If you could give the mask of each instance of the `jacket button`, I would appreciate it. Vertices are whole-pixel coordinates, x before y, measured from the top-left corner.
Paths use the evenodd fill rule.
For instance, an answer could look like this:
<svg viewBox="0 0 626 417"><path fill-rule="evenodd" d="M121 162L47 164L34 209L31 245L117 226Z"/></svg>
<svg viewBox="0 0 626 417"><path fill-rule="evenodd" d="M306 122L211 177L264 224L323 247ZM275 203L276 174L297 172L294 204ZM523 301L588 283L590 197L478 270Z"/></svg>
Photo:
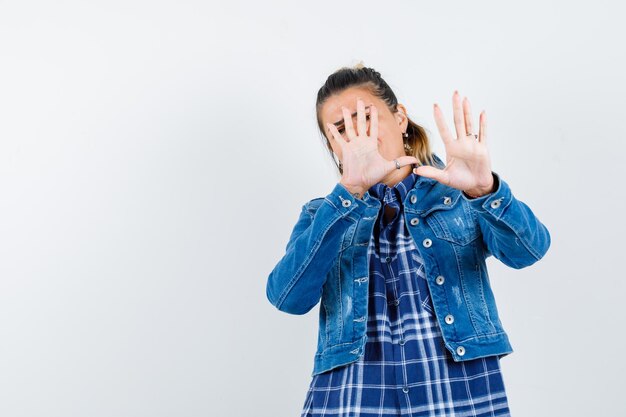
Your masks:
<svg viewBox="0 0 626 417"><path fill-rule="evenodd" d="M458 346L456 350L457 354L461 356L463 356L465 353L465 348L462 346Z"/></svg>
<svg viewBox="0 0 626 417"><path fill-rule="evenodd" d="M423 240L423 246L427 248L431 246L432 245L432 241L428 238L427 238Z"/></svg>
<svg viewBox="0 0 626 417"><path fill-rule="evenodd" d="M410 198L410 202L413 204L415 204L417 200L417 196L416 195L412 195Z"/></svg>
<svg viewBox="0 0 626 417"><path fill-rule="evenodd" d="M415 217L410 220L410 224L414 226L418 224L419 222L419 218Z"/></svg>
<svg viewBox="0 0 626 417"><path fill-rule="evenodd" d="M453 315L449 314L445 316L445 322L448 324L452 324L454 322L454 318Z"/></svg>
<svg viewBox="0 0 626 417"><path fill-rule="evenodd" d="M451 198L447 196L445 197L444 198L444 203L445 205L449 205L451 202Z"/></svg>
<svg viewBox="0 0 626 417"><path fill-rule="evenodd" d="M442 285L445 281L445 278L441 275L440 275L436 277L436 282L438 285Z"/></svg>
<svg viewBox="0 0 626 417"><path fill-rule="evenodd" d="M499 199L497 200L495 200L491 202L490 206L495 209L499 207L501 203Z"/></svg>
<svg viewBox="0 0 626 417"><path fill-rule="evenodd" d="M406 387L402 387L404 388L402 389L404 393L408 393L409 392L409 388L405 386Z"/></svg>
<svg viewBox="0 0 626 417"><path fill-rule="evenodd" d="M343 199L342 201L342 205L345 207L349 207L351 205L351 201L348 199Z"/></svg>

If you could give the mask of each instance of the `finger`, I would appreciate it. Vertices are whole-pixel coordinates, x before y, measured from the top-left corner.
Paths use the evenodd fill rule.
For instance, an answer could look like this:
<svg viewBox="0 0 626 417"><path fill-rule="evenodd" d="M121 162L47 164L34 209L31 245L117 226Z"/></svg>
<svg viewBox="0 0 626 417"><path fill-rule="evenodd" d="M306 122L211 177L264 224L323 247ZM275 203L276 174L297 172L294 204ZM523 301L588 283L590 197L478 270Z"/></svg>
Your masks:
<svg viewBox="0 0 626 417"><path fill-rule="evenodd" d="M480 142L486 145L487 143L486 119L486 114L484 110L480 113L479 120L479 142Z"/></svg>
<svg viewBox="0 0 626 417"><path fill-rule="evenodd" d="M373 105L375 104L370 104L370 125L369 130L370 130L369 134L370 138L377 139L378 139L378 115L377 108Z"/></svg>
<svg viewBox="0 0 626 417"><path fill-rule="evenodd" d="M405 155L406 156L401 156L397 158L396 159L400 165L402 167L408 165L415 164L419 164L420 162L417 158L413 156ZM394 162L394 166L395 168L395 164Z"/></svg>
<svg viewBox="0 0 626 417"><path fill-rule="evenodd" d="M426 177L434 179L437 181L446 185L449 183L449 177L447 172L441 169L428 165L423 165L418 167L413 170L416 174Z"/></svg>
<svg viewBox="0 0 626 417"><path fill-rule="evenodd" d="M466 96L463 101L464 116L466 131L466 135L469 134L473 133L471 108L470 105L469 100ZM471 134L471 139L475 139L476 138L472 135Z"/></svg>
<svg viewBox="0 0 626 417"><path fill-rule="evenodd" d="M366 136L366 123L365 106L363 100L357 97L357 128L359 136Z"/></svg>
<svg viewBox="0 0 626 417"><path fill-rule="evenodd" d="M395 161L397 161L401 168L407 165L415 164L419 164L419 160L416 157L412 156L404 155L406 156L401 156L391 161L389 161L389 170L392 171L398 169L399 169L396 165Z"/></svg>
<svg viewBox="0 0 626 417"><path fill-rule="evenodd" d="M465 126L462 106L460 96L456 89L453 95L453 114L455 127L456 129L457 139L460 139L466 136Z"/></svg>
<svg viewBox="0 0 626 417"><path fill-rule="evenodd" d="M329 131L332 138L338 145L342 150L343 153L344 144L346 143L346 142L342 135L340 133L335 125L331 123L327 123L326 125L328 130Z"/></svg>
<svg viewBox="0 0 626 417"><path fill-rule="evenodd" d="M445 144L453 140L452 135L447 126L445 119L441 110L439 106L435 102L434 107L434 114L436 123L441 137L444 143Z"/></svg>
<svg viewBox="0 0 626 417"><path fill-rule="evenodd" d="M353 124L352 120L352 116L349 110L344 106L342 106L342 110L344 121L345 130L348 138L352 139L356 137L356 133Z"/></svg>

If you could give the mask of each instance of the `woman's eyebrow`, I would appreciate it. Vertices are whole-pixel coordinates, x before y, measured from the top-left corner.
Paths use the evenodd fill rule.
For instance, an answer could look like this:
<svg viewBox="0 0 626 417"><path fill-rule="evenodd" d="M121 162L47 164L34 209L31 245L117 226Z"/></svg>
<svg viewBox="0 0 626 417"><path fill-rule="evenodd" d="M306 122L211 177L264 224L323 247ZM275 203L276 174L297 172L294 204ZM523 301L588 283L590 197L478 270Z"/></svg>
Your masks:
<svg viewBox="0 0 626 417"><path fill-rule="evenodd" d="M333 123L334 125L338 127L344 124L344 122L342 118L340 121ZM353 112L351 116L353 117L357 115L357 112ZM365 110L369 110L370 106L366 106L365 109Z"/></svg>

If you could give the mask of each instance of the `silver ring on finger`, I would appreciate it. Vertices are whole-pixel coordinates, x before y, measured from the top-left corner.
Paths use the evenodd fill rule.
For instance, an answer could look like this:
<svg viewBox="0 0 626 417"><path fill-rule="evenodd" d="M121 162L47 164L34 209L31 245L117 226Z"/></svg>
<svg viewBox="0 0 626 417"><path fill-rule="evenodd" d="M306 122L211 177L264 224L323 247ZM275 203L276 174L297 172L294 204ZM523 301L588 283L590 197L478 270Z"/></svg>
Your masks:
<svg viewBox="0 0 626 417"><path fill-rule="evenodd" d="M392 160L395 162L396 168L396 169L400 169L401 167L400 163L397 160L397 159Z"/></svg>
<svg viewBox="0 0 626 417"><path fill-rule="evenodd" d="M467 136L472 136L472 134L475 138L475 140L478 140L478 136L477 134L467 133L466 137Z"/></svg>

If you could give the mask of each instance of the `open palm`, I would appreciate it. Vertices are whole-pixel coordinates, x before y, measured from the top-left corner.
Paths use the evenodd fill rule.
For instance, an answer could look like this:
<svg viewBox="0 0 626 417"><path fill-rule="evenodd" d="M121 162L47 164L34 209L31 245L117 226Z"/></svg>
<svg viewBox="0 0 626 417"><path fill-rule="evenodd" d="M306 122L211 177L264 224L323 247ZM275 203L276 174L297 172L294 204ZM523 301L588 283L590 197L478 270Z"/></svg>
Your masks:
<svg viewBox="0 0 626 417"><path fill-rule="evenodd" d="M341 149L343 169L341 183L350 189L359 190L361 195L373 185L380 181L391 172L403 166L420 162L415 156L406 155L397 157L393 160L387 160L380 154L377 141L378 137L378 111L375 105L371 104L370 109L370 114L366 115L365 105L361 98L357 98L357 125L355 130L352 120L352 116L346 107L342 105L342 110L347 138L343 136L331 122L326 124L335 142ZM368 133L366 117L370 117L370 127Z"/></svg>
<svg viewBox="0 0 626 417"><path fill-rule="evenodd" d="M453 112L457 138L453 137L447 126L442 112L438 105L434 103L434 112L436 123L445 147L446 157L446 167L442 169L427 165L423 165L413 170L419 175L432 178L448 186L465 191L471 195L483 195L491 191L494 181L492 174L490 158L486 142L486 120L485 111L481 112L479 119L479 135L473 134L472 119L469 101L466 97L462 102L459 94L456 90L453 95Z"/></svg>

